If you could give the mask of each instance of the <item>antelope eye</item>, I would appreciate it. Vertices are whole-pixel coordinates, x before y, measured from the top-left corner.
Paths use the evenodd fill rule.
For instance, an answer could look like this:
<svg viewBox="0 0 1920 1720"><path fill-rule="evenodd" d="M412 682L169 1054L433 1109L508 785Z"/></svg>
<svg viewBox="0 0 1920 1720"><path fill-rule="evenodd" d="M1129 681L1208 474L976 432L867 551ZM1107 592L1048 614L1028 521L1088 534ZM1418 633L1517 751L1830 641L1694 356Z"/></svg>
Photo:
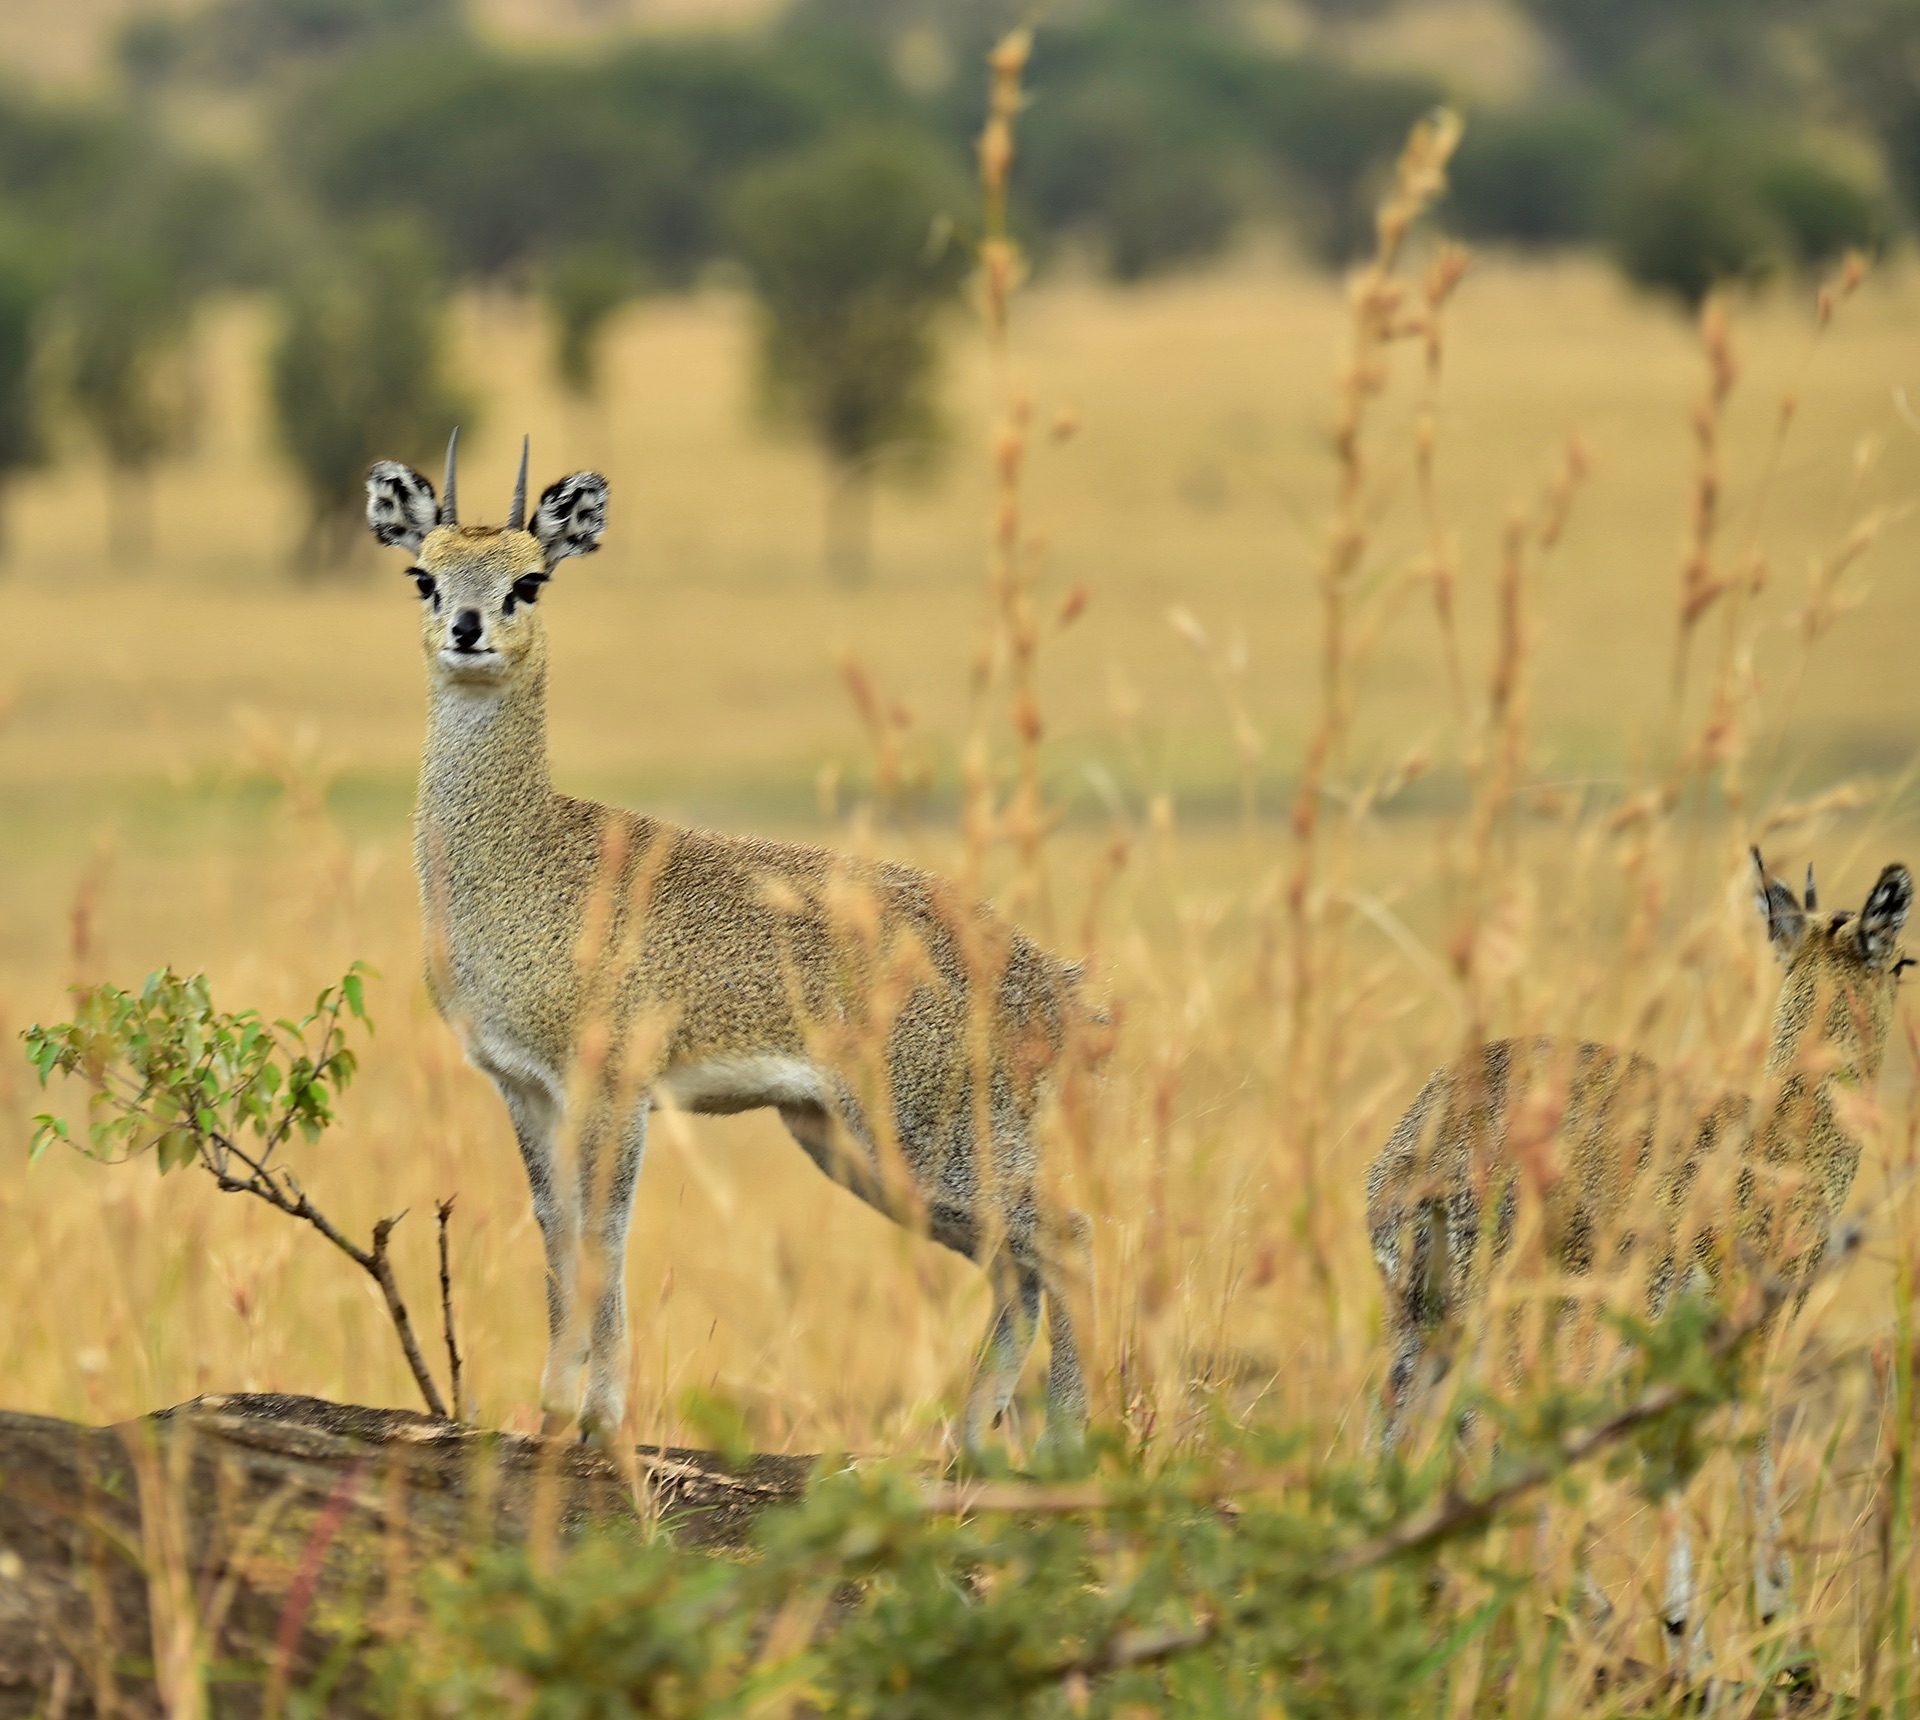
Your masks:
<svg viewBox="0 0 1920 1720"><path fill-rule="evenodd" d="M419 596L423 599L434 597L436 591L436 582L431 575L422 570L416 569L413 574Z"/></svg>
<svg viewBox="0 0 1920 1720"><path fill-rule="evenodd" d="M512 597L520 602L531 605L536 601L543 581L536 576L525 576L513 582Z"/></svg>

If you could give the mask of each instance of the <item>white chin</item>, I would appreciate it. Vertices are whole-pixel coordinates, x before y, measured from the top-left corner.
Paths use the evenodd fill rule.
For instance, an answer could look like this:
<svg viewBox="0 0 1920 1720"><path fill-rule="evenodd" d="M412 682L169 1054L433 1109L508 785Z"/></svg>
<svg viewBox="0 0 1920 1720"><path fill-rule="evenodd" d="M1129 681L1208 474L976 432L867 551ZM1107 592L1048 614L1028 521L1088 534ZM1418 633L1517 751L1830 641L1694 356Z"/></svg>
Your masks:
<svg viewBox="0 0 1920 1720"><path fill-rule="evenodd" d="M457 681L481 683L496 681L503 675L506 660L496 651L462 652L443 648L438 654L438 662L441 672L449 678Z"/></svg>

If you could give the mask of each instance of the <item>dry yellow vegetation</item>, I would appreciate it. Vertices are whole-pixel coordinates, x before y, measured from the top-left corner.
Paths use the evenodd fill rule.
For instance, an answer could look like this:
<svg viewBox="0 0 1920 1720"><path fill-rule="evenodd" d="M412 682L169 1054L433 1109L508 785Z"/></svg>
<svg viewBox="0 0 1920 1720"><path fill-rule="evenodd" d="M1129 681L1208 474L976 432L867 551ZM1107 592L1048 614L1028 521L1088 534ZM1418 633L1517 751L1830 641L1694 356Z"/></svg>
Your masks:
<svg viewBox="0 0 1920 1720"><path fill-rule="evenodd" d="M1361 1228L1360 1171L1402 1103L1477 1017L1496 1032L1542 1024L1658 1044L1666 1055L1750 1080L1774 982L1738 871L1750 835L1785 872L1817 858L1826 903L1856 905L1883 860L1918 857L1912 788L1920 586L1912 577L1920 437L1901 410L1920 276L1893 268L1869 280L1816 340L1809 289L1731 306L1740 373L1721 422L1720 571L1764 584L1705 613L1681 720L1669 700L1704 368L1697 331L1585 263L1477 268L1450 307L1437 386L1412 341L1368 423L1352 733L1323 805L1314 1129L1287 1113L1288 804L1319 716L1322 567L1336 476L1328 436L1350 319L1339 284L1255 261L1133 292L1059 281L1021 303L1011 369L1035 407L1025 515L1036 533L1050 800L1065 813L1042 891L1002 853L997 887L1054 944L1091 953L1124 1023L1100 1130L1069 1178L1098 1223L1091 1352L1098 1412L1165 1437L1214 1385L1356 1441L1377 1367L1378 1298ZM127 574L106 566L102 471L76 456L13 497L0 682L0 1029L58 1016L70 980L206 969L226 1005L294 1006L358 957L380 969L364 1077L306 1170L317 1198L353 1230L400 1208L404 1281L430 1307L432 1199L456 1191L455 1284L480 1416L527 1426L544 1343L539 1247L504 1111L425 1002L406 822L422 700L412 596L397 556L306 586L286 566L301 523L258 401L261 315L242 303L212 319L199 346L208 416L195 454L159 477L153 565ZM819 470L755 421L745 304L718 292L639 305L616 328L603 403L570 405L549 387L537 315L496 298L463 306L458 367L486 413L463 447L463 504L499 517L520 432L532 432L536 477L594 464L614 483L608 550L554 580L553 758L560 785L731 827L871 844L953 866L951 795L982 621L997 383L985 352L956 331L950 460L929 484L882 495L873 587L838 590L821 573ZM637 1436L674 1436L688 1386L728 1392L774 1448L932 1449L985 1309L978 1275L830 1189L767 1116L661 1126L642 1180L632 1254ZM9 1408L113 1418L206 1390L273 1389L405 1403L408 1377L367 1284L315 1239L183 1176L23 1159L30 1080L18 1057L0 1058L0 1363ZM1576 434L1588 464L1560 543L1526 560L1526 781L1493 857L1473 861L1469 763L1499 739L1484 723L1503 535L1516 507L1534 520ZM1854 1196L1876 1225L1865 1263L1820 1295L1784 1354L1836 1353L1890 1330L1892 1274L1914 1249L1903 1046ZM1744 798L1608 823L1696 732L1717 664L1747 747ZM848 656L914 714L903 745L938 790L918 823L866 817L873 764L842 681ZM1784 1470L1806 1501L1832 1415L1869 1414L1864 1368L1848 1363ZM1456 560L1464 705L1450 691L1429 568ZM1366 816L1341 795L1423 752L1435 768L1397 804ZM1826 1618L1854 1593L1851 1544L1833 1540L1802 1577ZM1424 519L1413 448L1430 409L1441 525ZM1627 1539L1614 1579L1657 1589L1646 1544ZM1731 1469L1703 1482L1694 1510L1729 1520ZM1471 986L1449 968L1464 924L1478 942ZM1709 1580L1737 1590L1741 1558L1729 1537ZM1086 613L1064 629L1052 617L1082 584Z"/></svg>

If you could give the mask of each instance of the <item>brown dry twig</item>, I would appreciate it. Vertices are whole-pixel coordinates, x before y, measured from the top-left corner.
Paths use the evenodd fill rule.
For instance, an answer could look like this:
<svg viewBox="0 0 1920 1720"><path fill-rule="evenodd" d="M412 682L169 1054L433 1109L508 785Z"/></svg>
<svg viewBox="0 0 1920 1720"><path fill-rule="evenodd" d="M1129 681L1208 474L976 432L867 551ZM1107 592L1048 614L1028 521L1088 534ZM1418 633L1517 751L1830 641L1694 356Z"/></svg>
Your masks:
<svg viewBox="0 0 1920 1720"><path fill-rule="evenodd" d="M452 1299L449 1241L450 1220L457 1196L450 1196L436 1203L440 1292L443 1334L450 1370L449 1398L454 1419L463 1419L462 1360L457 1344Z"/></svg>
<svg viewBox="0 0 1920 1720"><path fill-rule="evenodd" d="M346 1236L312 1202L290 1171L263 1162L275 1143L271 1142L258 1160L226 1136L216 1134L209 1139L207 1155L202 1160L223 1192L246 1192L287 1215L308 1223L371 1277L380 1290L410 1370L430 1413L441 1419L452 1419L420 1351L408 1310L392 1270L389 1248L392 1231L406 1213L380 1219L373 1227L371 1249L363 1249ZM248 1174L236 1177L231 1167L236 1159Z"/></svg>

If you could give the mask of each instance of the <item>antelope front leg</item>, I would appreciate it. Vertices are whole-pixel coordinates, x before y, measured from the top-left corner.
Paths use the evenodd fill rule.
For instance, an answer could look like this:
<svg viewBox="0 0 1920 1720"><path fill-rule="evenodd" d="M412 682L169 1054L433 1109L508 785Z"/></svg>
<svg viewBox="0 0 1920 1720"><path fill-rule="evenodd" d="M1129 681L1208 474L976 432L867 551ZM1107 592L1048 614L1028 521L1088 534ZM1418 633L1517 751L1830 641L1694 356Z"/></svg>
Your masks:
<svg viewBox="0 0 1920 1720"><path fill-rule="evenodd" d="M1042 1293L1041 1275L1035 1266L1018 1262L1011 1251L1004 1247L987 1266L995 1304L992 1322L978 1361L965 1409L962 1433L964 1448L969 1454L980 1454L1010 1403L1024 1363L1037 1335Z"/></svg>
<svg viewBox="0 0 1920 1720"><path fill-rule="evenodd" d="M530 1188L533 1208L541 1233L546 1265L545 1286L549 1340L541 1386L542 1432L550 1434L562 1431L575 1419L585 1347L569 1340L579 1288L580 1220L575 1190L561 1173L557 1145L562 1110L544 1090L495 1077L515 1129Z"/></svg>
<svg viewBox="0 0 1920 1720"><path fill-rule="evenodd" d="M582 1436L604 1444L616 1437L625 1411L628 1377L625 1275L631 1216L646 1144L649 1104L643 1097L628 1116L607 1132L596 1135L593 1149L583 1151L579 1168L586 1271L579 1300L582 1310L591 1305L591 1323L587 1336L585 1393L579 1404ZM611 1156L598 1150L613 1135Z"/></svg>
<svg viewBox="0 0 1920 1720"><path fill-rule="evenodd" d="M1701 1677L1711 1666L1711 1656L1707 1649L1704 1618L1696 1578L1691 1534L1679 1495L1669 1496L1662 1511L1668 1545L1661 1615L1670 1677L1684 1685Z"/></svg>
<svg viewBox="0 0 1920 1720"><path fill-rule="evenodd" d="M1771 1434L1763 1435L1744 1476L1753 1525L1754 1565L1753 1580L1756 1612L1762 1625L1770 1625L1790 1606L1792 1567L1781 1544L1782 1526Z"/></svg>

